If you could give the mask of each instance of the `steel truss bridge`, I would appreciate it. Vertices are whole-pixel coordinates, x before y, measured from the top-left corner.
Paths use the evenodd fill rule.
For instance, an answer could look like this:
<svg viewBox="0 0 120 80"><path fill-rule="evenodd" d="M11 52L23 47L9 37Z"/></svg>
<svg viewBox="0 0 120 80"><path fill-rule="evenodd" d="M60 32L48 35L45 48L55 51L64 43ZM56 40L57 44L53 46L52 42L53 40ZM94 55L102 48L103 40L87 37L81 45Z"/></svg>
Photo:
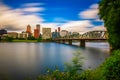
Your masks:
<svg viewBox="0 0 120 80"><path fill-rule="evenodd" d="M66 36L59 38L54 39L55 42L64 43L68 41L68 44L72 45L72 41L79 41L80 42L80 46L83 47L85 47L85 42L88 41L97 41L102 42L103 41L107 41L108 37L108 35L107 31L101 31L103 30L99 31L90 31L83 34L76 35L72 36L74 35Z"/></svg>

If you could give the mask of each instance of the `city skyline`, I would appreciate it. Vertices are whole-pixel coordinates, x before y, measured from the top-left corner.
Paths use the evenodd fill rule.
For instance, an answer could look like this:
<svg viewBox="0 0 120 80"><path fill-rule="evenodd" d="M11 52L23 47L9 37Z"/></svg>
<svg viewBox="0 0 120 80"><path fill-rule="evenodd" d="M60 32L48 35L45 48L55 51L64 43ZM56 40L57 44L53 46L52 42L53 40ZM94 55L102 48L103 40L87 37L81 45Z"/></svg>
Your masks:
<svg viewBox="0 0 120 80"><path fill-rule="evenodd" d="M32 27L32 31L34 29L36 24L40 24L43 27L49 27L53 30L51 31L56 31L54 30L58 28L56 27L61 27L61 29L71 31L77 32L81 33L86 32L90 30L105 30L104 26L103 21L99 20L98 11L98 0L91 0L93 1L87 0L69 0L69 2L66 0L29 0L19 0L21 1L14 0L8 1L10 0L3 0L1 1L0 2L0 14L3 14L1 15L0 16L2 17L0 20L0 28L4 28L10 31L21 31L25 30L26 27L29 23Z"/></svg>

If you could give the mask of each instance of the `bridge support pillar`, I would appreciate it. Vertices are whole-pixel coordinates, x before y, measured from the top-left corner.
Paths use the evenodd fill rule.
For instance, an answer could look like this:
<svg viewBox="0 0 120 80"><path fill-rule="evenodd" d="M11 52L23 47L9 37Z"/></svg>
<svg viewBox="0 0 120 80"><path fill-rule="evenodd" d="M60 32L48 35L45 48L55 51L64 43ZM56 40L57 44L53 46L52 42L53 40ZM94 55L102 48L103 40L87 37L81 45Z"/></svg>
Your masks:
<svg viewBox="0 0 120 80"><path fill-rule="evenodd" d="M55 41L58 43L60 43L60 40Z"/></svg>
<svg viewBox="0 0 120 80"><path fill-rule="evenodd" d="M80 47L85 47L85 40L80 40Z"/></svg>
<svg viewBox="0 0 120 80"><path fill-rule="evenodd" d="M62 43L65 44L65 40L62 40Z"/></svg>
<svg viewBox="0 0 120 80"><path fill-rule="evenodd" d="M72 40L69 40L68 43L70 45L72 45Z"/></svg>

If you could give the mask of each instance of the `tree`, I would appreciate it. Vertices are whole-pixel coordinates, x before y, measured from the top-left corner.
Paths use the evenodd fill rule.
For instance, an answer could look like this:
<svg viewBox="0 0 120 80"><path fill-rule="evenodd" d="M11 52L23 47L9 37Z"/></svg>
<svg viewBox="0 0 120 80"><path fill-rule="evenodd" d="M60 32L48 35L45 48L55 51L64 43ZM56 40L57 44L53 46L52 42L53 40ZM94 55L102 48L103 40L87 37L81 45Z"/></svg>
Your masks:
<svg viewBox="0 0 120 80"><path fill-rule="evenodd" d="M5 41L10 42L12 42L14 39L15 38L6 36L5 39Z"/></svg>
<svg viewBox="0 0 120 80"><path fill-rule="evenodd" d="M42 41L42 37L39 37L37 40L37 42L41 42Z"/></svg>
<svg viewBox="0 0 120 80"><path fill-rule="evenodd" d="M120 49L120 0L101 0L99 6L99 14L101 19L103 19L105 26L107 29L109 39L108 40L113 49L113 50L118 49Z"/></svg>
<svg viewBox="0 0 120 80"><path fill-rule="evenodd" d="M82 68L83 61L84 57L82 56L80 51L78 49L78 51L74 53L74 56L72 60L72 63L65 63L65 70L71 74L72 75L79 73L81 73L83 69Z"/></svg>

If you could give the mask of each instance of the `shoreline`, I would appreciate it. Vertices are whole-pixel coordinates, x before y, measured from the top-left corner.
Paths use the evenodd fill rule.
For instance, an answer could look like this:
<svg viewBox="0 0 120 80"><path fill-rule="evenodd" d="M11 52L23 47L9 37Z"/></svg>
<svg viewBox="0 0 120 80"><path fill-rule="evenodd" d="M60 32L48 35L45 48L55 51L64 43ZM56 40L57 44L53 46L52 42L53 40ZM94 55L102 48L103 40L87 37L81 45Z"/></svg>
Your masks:
<svg viewBox="0 0 120 80"><path fill-rule="evenodd" d="M41 41L33 40L15 40L11 41L0 41L0 43L7 43L5 42L14 43L20 42L23 43L21 42L31 43L44 42L54 42L51 40L45 40Z"/></svg>

